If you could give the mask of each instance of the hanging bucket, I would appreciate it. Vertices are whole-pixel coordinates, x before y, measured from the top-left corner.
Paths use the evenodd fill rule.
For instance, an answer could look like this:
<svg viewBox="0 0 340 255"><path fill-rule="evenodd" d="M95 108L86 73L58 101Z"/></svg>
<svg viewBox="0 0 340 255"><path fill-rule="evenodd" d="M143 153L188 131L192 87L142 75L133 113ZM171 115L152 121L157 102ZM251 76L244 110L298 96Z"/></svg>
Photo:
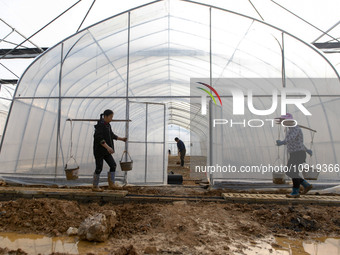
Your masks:
<svg viewBox="0 0 340 255"><path fill-rule="evenodd" d="M315 167L307 165L305 165L302 174L304 178L304 179L309 180L317 180L320 173L320 172L313 168Z"/></svg>
<svg viewBox="0 0 340 255"><path fill-rule="evenodd" d="M75 159L74 159L72 155L66 164L64 169L65 171L67 181L68 180L74 180L78 179L79 166L78 165ZM71 167L69 163L71 159L73 159L74 163Z"/></svg>
<svg viewBox="0 0 340 255"><path fill-rule="evenodd" d="M124 171L128 171L132 170L133 164L133 160L131 158L130 154L126 151L124 151L121 158L120 162L121 170ZM131 161L122 162L123 158L123 157L126 153L129 156L130 160Z"/></svg>
<svg viewBox="0 0 340 255"><path fill-rule="evenodd" d="M285 178L285 173L278 172L278 173L273 172L273 183L276 184L284 184L286 183Z"/></svg>

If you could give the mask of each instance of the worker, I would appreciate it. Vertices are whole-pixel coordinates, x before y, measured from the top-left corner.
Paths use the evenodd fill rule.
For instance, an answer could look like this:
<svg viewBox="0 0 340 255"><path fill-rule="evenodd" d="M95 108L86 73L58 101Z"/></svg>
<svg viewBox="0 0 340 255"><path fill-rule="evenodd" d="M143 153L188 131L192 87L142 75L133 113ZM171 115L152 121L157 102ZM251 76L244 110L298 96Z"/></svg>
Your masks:
<svg viewBox="0 0 340 255"><path fill-rule="evenodd" d="M178 153L180 154L180 158L181 162L180 163L181 167L184 167L184 160L186 152L186 149L184 144L182 140L181 140L177 137L174 139L177 143Z"/></svg>
<svg viewBox="0 0 340 255"><path fill-rule="evenodd" d="M93 152L94 150L94 154L96 167L93 177L93 186L92 190L95 192L100 192L104 191L99 187L100 174L102 170L103 166L104 159L108 165L109 165L110 169L108 173L108 179L109 189L115 189L115 179L116 163L112 155L115 152L113 140L120 140L126 142L128 138L122 138L113 133L111 127L110 123L112 120L114 114L112 110L108 109L100 115L100 119L95 126Z"/></svg>
<svg viewBox="0 0 340 255"><path fill-rule="evenodd" d="M292 114L288 113L285 115L283 115L279 118L277 123L281 125L284 120L284 126L289 126L284 141L278 140L276 142L277 146L287 145L287 150L289 154L289 157L287 165L287 170L286 175L292 178L293 184L292 192L289 194L287 194L287 197L292 198L296 198L300 197L299 188L301 184L304 188L303 194L305 194L312 189L312 185L307 182L307 181L300 177L299 172L301 168L303 163L305 163L306 156L306 152L312 156L312 151L307 149L304 144L303 139L303 134L301 128L297 125L293 118Z"/></svg>

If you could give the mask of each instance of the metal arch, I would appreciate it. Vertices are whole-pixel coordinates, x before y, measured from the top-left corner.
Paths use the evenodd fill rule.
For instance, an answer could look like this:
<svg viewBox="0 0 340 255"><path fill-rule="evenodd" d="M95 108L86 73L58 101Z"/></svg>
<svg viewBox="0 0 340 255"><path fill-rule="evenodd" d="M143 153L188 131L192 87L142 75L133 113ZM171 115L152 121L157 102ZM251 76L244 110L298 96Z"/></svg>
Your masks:
<svg viewBox="0 0 340 255"><path fill-rule="evenodd" d="M249 16L244 14L229 10L219 7L198 2L190 0L179 0L177 1L181 1L199 5L227 12L258 22L273 28L286 34L306 45L322 57L331 67L335 73L340 83L340 76L337 70L334 66L322 52L320 51L314 46L309 43L306 42L300 38L284 30L266 22Z"/></svg>
<svg viewBox="0 0 340 255"><path fill-rule="evenodd" d="M207 7L237 15L246 18L260 23L275 29L284 33L299 41L310 48L322 57L331 67L335 73L340 83L340 76L338 72L334 66L322 52L312 45L306 42L300 38L284 30L266 22L249 16L244 14L229 10L223 8L194 1L188 0L177 0L180 1L190 3ZM76 34L80 33L97 25L106 21L133 11L160 2L165 1L167 0L157 0L152 2L135 7L120 13L112 16L93 24L93 25L89 26L70 36L66 38L54 46L47 50L37 58L37 59L44 55L55 47L76 35ZM21 77L23 77L26 72L32 64L34 64L36 60L26 69L26 70ZM19 85L21 79L19 79L18 84Z"/></svg>
<svg viewBox="0 0 340 255"><path fill-rule="evenodd" d="M214 6L189 0L178 0L181 1L186 2L203 6L210 8L227 12L258 22L273 28L286 34L299 41L310 48L322 57L331 67L335 73L340 82L340 77L338 72L331 62L324 56L322 52L321 52L310 44L299 38L289 33L284 30L265 22L237 12ZM54 46L49 49L41 55L34 61L28 67L18 81L18 85L15 91L14 95L16 95L17 90L20 85L22 77L26 74L27 70L41 57L51 50L58 46L70 38L77 34L82 32L82 30L68 37ZM151 2L131 9L105 19L94 24L88 27L88 28L96 26L96 25L116 17L140 8L160 2L165 0L157 0L152 2ZM0 149L1 150L4 138L6 132L7 124L12 108L12 104L7 118L4 135L1 140Z"/></svg>
<svg viewBox="0 0 340 255"><path fill-rule="evenodd" d="M322 52L312 45L297 37L284 30L277 27L261 20L240 13L215 6L188 0L177 0L207 7L237 15L263 24L267 26L271 27L286 34L299 41L310 48L322 57L331 67L335 73L340 83L340 76L338 72L334 66ZM37 57L37 59L30 64L21 77L23 76L30 67L32 65L41 57L54 48L71 38L77 34L82 32L95 26L106 21L133 11L159 2L165 1L167 0L157 0L149 3L138 6L125 11L107 18L83 29L76 33L66 38L60 42L48 49L44 53ZM21 81L20 77L18 84L19 85Z"/></svg>

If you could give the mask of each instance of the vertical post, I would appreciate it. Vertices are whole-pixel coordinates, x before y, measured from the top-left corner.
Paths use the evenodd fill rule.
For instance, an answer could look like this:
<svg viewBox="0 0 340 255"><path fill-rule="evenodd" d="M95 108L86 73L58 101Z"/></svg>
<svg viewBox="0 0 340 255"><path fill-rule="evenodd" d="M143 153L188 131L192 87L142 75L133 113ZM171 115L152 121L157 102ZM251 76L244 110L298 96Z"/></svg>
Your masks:
<svg viewBox="0 0 340 255"><path fill-rule="evenodd" d="M166 146L166 139L165 141L166 137L166 105L164 103L164 114L163 118L164 116L163 129L163 183L166 184L165 178L166 174L165 176L166 167L165 169L166 161L166 156L164 155L167 155Z"/></svg>
<svg viewBox="0 0 340 255"><path fill-rule="evenodd" d="M146 103L146 110L145 127L145 184L147 181L147 171L148 163L147 165L148 150L147 145L148 147L148 141L147 137L148 133L148 103Z"/></svg>
<svg viewBox="0 0 340 255"><path fill-rule="evenodd" d="M212 114L211 99L209 102L209 114L208 118L209 140L209 145L208 149L209 153L209 158L208 165L210 165L210 167L213 163L212 161L213 149L212 138L213 140L212 127ZM210 84L212 87L212 16L211 14L212 10L213 9L209 8L209 44L210 42L209 49L209 53L210 73ZM209 173L209 179L211 182L209 183L213 184L213 182L211 178L211 173Z"/></svg>
<svg viewBox="0 0 340 255"><path fill-rule="evenodd" d="M208 126L209 130L209 149L208 147L209 153L209 165L212 166L213 164L213 141L212 124L212 119L213 111L212 102L213 101L209 100L209 122ZM209 183L212 184L213 184L213 178L212 173L209 172Z"/></svg>
<svg viewBox="0 0 340 255"><path fill-rule="evenodd" d="M282 32L282 63L282 87L285 88L286 88L286 82L285 65L285 57L284 38L284 33ZM288 152L285 145L284 149L283 162L287 161L286 160L286 156L288 159ZM287 113L287 104L286 106L285 113ZM286 128L285 126L285 130L286 132Z"/></svg>
<svg viewBox="0 0 340 255"><path fill-rule="evenodd" d="M130 17L131 15L129 11L128 14L128 34L127 53L127 69L126 88L126 120L129 120L130 116L129 111L129 74L130 54L130 27L131 29L130 21ZM127 121L125 125L125 137L129 139L129 121ZM124 174L124 185L128 184L127 183L127 171L125 171ZM125 151L128 151L128 140L125 144ZM125 161L127 161L127 152L125 155Z"/></svg>
<svg viewBox="0 0 340 255"><path fill-rule="evenodd" d="M60 141L60 133L61 115L61 92L62 74L63 56L63 48L64 44L62 42L61 46L61 50L60 69L59 73L58 96L58 116L57 131L56 146L56 150L55 169L55 179L57 176L58 161L59 153L59 148L58 144Z"/></svg>
<svg viewBox="0 0 340 255"><path fill-rule="evenodd" d="M285 66L285 59L284 50L285 52L284 45L284 34L282 31L282 81L284 89L286 86L286 81Z"/></svg>
<svg viewBox="0 0 340 255"><path fill-rule="evenodd" d="M212 14L212 9L210 6L209 11L209 44L210 42L209 47L209 57L210 59L209 58L210 68L210 86L212 86L212 17L211 12Z"/></svg>

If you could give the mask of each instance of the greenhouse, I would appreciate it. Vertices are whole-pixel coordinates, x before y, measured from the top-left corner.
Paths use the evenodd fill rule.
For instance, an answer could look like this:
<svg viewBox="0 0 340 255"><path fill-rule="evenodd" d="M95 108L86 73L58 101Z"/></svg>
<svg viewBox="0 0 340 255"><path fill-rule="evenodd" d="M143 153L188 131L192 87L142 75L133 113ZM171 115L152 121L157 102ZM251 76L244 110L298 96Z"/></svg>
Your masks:
<svg viewBox="0 0 340 255"><path fill-rule="evenodd" d="M340 77L338 71L319 49L292 34L264 21L233 11L214 6L183 0L159 0L126 11L83 29L50 48L35 59L20 78L3 129L0 158L0 176L5 179L19 179L24 182L35 178L41 182L54 182L65 178L65 165L70 163L79 165L79 181L91 178L95 166L93 154L93 127L104 109L112 109L114 113L113 130L117 135L129 138L127 143L116 142L116 162L126 149L133 160L133 171L123 172L118 165L118 175L132 184L162 185L167 183L168 145L168 127L174 125L186 129L190 134L191 172L194 177L199 162L195 163L194 156L205 159L205 166L233 166L239 169L243 166L277 166L286 164L287 154L284 148L275 146L275 140L284 138L285 128L270 121L289 111L303 127L305 146L313 151L313 157L307 156L307 164L315 166L327 165L326 171L320 173L319 180L340 182L340 173L337 169L340 152L340 120L337 113L340 103ZM203 173L210 183L239 179L250 180L272 180L272 172L215 172ZM210 96L198 88L202 83L208 85L216 91L220 99L209 88ZM236 107L234 90L240 91L244 105L240 104ZM290 103L284 105L282 99L306 100L301 105ZM271 110L265 115L255 114L256 110Z"/></svg>

